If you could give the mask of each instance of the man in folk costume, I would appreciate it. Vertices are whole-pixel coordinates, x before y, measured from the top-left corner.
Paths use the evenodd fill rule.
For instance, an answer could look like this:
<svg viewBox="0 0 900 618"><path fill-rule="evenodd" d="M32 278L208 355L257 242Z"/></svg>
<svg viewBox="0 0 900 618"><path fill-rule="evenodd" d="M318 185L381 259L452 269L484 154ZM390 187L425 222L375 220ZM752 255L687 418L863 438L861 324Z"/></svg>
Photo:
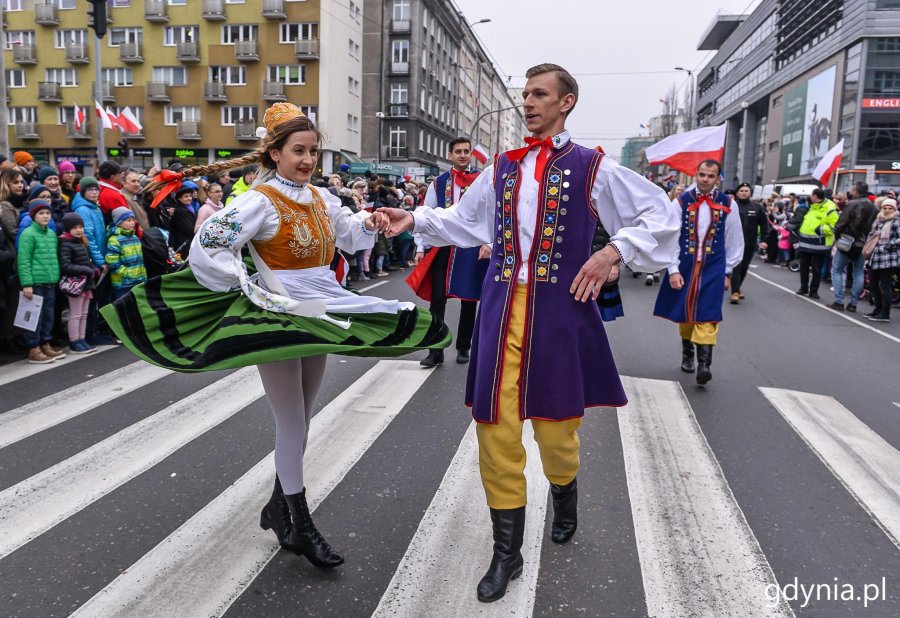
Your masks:
<svg viewBox="0 0 900 618"><path fill-rule="evenodd" d="M730 287L731 272L742 261L744 242L739 212L732 213L733 203L730 197L716 189L722 167L717 161L710 160L700 163L695 179L697 187L683 193L677 200L681 217L681 231L678 247L668 268L669 278L662 283L655 306L654 315L678 322L682 341L682 371L694 373L694 347L697 355L696 380L702 386L713 378L710 371L712 351L717 341L718 326L722 319L722 305L725 291Z"/></svg>
<svg viewBox="0 0 900 618"><path fill-rule="evenodd" d="M390 209L392 235L409 228L433 245L477 246L490 242L492 249L473 341L465 398L477 423L481 475L493 526L493 558L477 589L479 601L492 602L504 596L510 580L519 577L523 569L522 547L526 506L525 451L522 441L523 421L531 420L553 499L552 541L569 542L577 527L577 475L579 468L579 428L585 407L625 405L626 398L601 320L597 298L612 269L621 262L647 273L666 267L676 249L678 220L665 195L658 187L595 150L573 144L564 122L578 100L578 84L566 70L550 63L531 67L523 94L526 124L534 136L526 138L527 147L503 153L478 177L457 205L443 209L421 209L411 213ZM610 243L597 253L590 253L598 218L611 235Z"/></svg>
<svg viewBox="0 0 900 618"><path fill-rule="evenodd" d="M482 286L487 270L487 258L490 254L491 245L481 248L460 248L452 246L443 246L429 251L428 259L422 262L427 243L417 236L417 261L427 272L422 276L430 278L431 294L429 311L437 318L443 320L448 296L462 300L456 341L457 363L464 364L469 362L469 355L477 308ZM450 142L448 157L453 165L452 169L436 177L429 187L425 197L424 205L433 208L445 208L457 202L478 176L479 170L469 169L472 156L471 142L468 138L460 137ZM432 349L420 364L425 367L432 367L444 363L443 349Z"/></svg>

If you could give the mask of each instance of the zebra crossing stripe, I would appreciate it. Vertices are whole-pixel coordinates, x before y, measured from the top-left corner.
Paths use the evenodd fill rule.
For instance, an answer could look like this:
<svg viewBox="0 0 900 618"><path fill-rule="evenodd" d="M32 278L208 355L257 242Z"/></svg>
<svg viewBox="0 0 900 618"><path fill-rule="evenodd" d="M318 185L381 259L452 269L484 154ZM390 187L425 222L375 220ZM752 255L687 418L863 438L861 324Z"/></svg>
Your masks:
<svg viewBox="0 0 900 618"><path fill-rule="evenodd" d="M4 447L89 411L94 408L151 383L171 373L170 371L139 361L76 385L61 392L56 393L7 412L0 414L0 448Z"/></svg>
<svg viewBox="0 0 900 618"><path fill-rule="evenodd" d="M475 588L491 560L492 529L479 474L478 449L474 421L469 427L437 491L372 618L400 618L472 616L483 614L487 606L477 600ZM528 617L532 615L536 590L547 505L548 482L543 475L538 448L534 440L531 423L524 423L523 434L527 455L526 473L528 492L525 537L522 550L525 566L521 579L511 583L505 597L490 605L490 615Z"/></svg>
<svg viewBox="0 0 900 618"><path fill-rule="evenodd" d="M2 386L58 367L76 362L82 359L96 356L99 353L114 349L118 347L117 345L106 345L102 346L97 346L97 352L90 354L74 354L68 353L66 357L47 364L31 364L26 360L19 361L3 366L2 374L0 372L0 386Z"/></svg>
<svg viewBox="0 0 900 618"><path fill-rule="evenodd" d="M773 608L766 596L767 587L777 585L774 574L746 521L698 424L686 396L677 382L632 378L623 378L630 401L618 414L628 486L648 613L653 616L793 616L793 612L783 600L779 606Z"/></svg>
<svg viewBox="0 0 900 618"><path fill-rule="evenodd" d="M253 367L240 370L77 454L7 489L0 493L0 559L153 466L192 440L224 421L262 396L263 390L257 370Z"/></svg>
<svg viewBox="0 0 900 618"><path fill-rule="evenodd" d="M259 511L270 493L275 473L271 453L231 486L81 607L73 616L102 618L144 616L180 618L184 616L221 616L243 592L279 549L273 534L259 529ZM304 468L310 510L314 510L360 459L431 374L413 361L381 361L312 418ZM327 521L321 528L327 531Z"/></svg>
<svg viewBox="0 0 900 618"><path fill-rule="evenodd" d="M900 452L881 437L832 397L775 388L761 387L761 391L794 430L882 528L894 544L900 546Z"/></svg>

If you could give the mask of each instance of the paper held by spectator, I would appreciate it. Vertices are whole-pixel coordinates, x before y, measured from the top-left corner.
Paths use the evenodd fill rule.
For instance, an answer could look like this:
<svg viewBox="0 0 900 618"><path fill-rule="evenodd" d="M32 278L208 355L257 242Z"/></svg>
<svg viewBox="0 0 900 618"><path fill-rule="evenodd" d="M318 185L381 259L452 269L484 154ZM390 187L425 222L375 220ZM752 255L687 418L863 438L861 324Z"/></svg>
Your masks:
<svg viewBox="0 0 900 618"><path fill-rule="evenodd" d="M31 299L26 299L23 292L19 292L19 297L18 306L14 321L14 326L18 327L30 332L35 332L39 326L40 320L40 316L43 303L43 297L36 294L33 294Z"/></svg>

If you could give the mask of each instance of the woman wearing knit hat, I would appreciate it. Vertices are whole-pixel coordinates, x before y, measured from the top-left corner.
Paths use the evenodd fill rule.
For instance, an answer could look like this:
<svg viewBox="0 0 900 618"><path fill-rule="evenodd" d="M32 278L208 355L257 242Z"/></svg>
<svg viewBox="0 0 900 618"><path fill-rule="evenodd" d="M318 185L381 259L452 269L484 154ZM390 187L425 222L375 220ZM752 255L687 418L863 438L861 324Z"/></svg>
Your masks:
<svg viewBox="0 0 900 618"><path fill-rule="evenodd" d="M56 168L49 166L41 167L38 176L38 180L49 192L53 219L57 225L58 230L62 228L62 219L65 214L71 211L69 198L62 193L59 173Z"/></svg>
<svg viewBox="0 0 900 618"><path fill-rule="evenodd" d="M32 155L25 151L18 151L13 154L13 158L24 178L27 186L34 180L34 172L37 164Z"/></svg>
<svg viewBox="0 0 900 618"><path fill-rule="evenodd" d="M75 165L69 161L63 161L58 164L58 169L60 180L60 188L62 192L68 199L69 204L72 205L77 191L77 171Z"/></svg>
<svg viewBox="0 0 900 618"><path fill-rule="evenodd" d="M141 242L135 233L136 220L133 212L125 207L118 207L112 211L112 219L113 223L107 243L106 263L109 268L114 300L120 298L126 294L135 286L147 280L147 275L143 259Z"/></svg>
<svg viewBox="0 0 900 618"><path fill-rule="evenodd" d="M68 300L69 316L67 325L70 351L77 354L93 352L96 348L86 343L86 334L87 316L95 285L95 279L99 277L101 272L92 262L87 240L84 233L84 220L76 213L68 213L63 216L62 224L65 231L59 238L60 271L63 280L69 279L74 285L68 286L66 296ZM80 279L84 281L83 287L76 289ZM60 288L64 287L61 281Z"/></svg>

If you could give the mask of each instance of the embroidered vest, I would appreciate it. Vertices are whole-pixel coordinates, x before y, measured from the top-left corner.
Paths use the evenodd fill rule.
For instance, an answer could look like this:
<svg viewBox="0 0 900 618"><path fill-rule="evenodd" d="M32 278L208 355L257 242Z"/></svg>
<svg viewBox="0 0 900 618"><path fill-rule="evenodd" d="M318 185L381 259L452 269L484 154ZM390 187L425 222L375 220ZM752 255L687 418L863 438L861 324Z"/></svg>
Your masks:
<svg viewBox="0 0 900 618"><path fill-rule="evenodd" d="M264 184L253 189L265 195L271 202L279 215L279 227L273 237L262 241L252 241L255 248L268 267L273 270L295 270L330 265L335 251L335 231L325 203L315 189L310 186L313 198L313 203L297 203L273 187Z"/></svg>
<svg viewBox="0 0 900 618"><path fill-rule="evenodd" d="M452 173L450 171L442 173L434 179L435 188L435 194L438 208L445 208L453 203L453 186ZM460 197L465 194L469 187L465 186L460 188ZM476 172L478 170L468 170L468 173Z"/></svg>

